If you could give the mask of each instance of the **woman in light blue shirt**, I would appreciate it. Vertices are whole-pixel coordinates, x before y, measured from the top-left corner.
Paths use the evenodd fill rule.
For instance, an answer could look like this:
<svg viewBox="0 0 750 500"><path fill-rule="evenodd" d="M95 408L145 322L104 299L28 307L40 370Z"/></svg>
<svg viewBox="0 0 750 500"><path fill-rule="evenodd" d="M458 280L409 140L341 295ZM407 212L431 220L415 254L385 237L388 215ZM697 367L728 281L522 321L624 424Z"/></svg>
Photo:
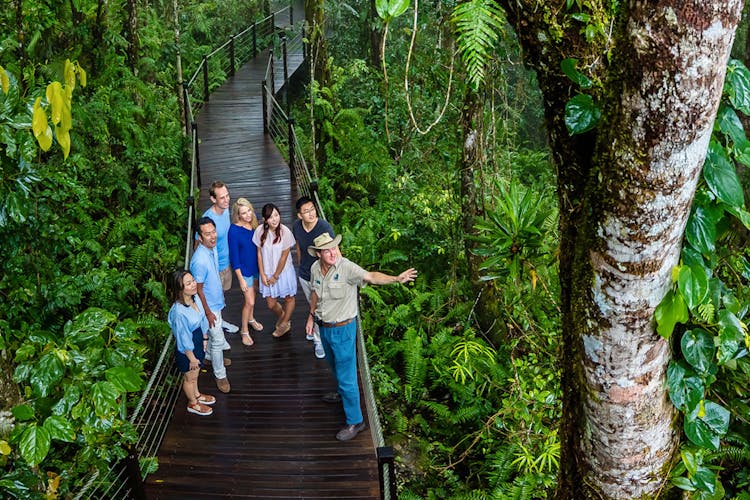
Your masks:
<svg viewBox="0 0 750 500"><path fill-rule="evenodd" d="M207 338L208 322L200 300L196 300L197 295L197 284L191 273L185 270L179 270L174 273L173 280L173 296L174 302L168 314L168 322L176 339L175 360L179 370L183 373L183 389L188 401L187 411L202 416L207 416L213 414L210 406L216 402L215 396L201 394L198 388L198 375L205 356L204 342Z"/></svg>

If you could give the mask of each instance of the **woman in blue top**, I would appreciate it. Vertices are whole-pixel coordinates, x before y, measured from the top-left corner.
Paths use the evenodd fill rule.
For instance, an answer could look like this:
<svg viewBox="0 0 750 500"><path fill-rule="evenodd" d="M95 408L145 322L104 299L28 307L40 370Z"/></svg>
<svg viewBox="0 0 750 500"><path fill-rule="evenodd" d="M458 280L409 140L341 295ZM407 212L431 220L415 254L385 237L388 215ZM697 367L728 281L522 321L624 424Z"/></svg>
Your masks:
<svg viewBox="0 0 750 500"><path fill-rule="evenodd" d="M230 264L236 275L244 296L244 302L241 314L241 332L243 345L252 346L254 342L248 330L248 323L255 331L262 331L263 325L254 318L255 292L259 273L257 257L257 248L252 239L255 228L259 225L252 205L246 198L239 198L234 204L231 211L231 224L228 234L228 240Z"/></svg>
<svg viewBox="0 0 750 500"><path fill-rule="evenodd" d="M188 412L204 416L211 415L213 410L209 406L216 402L215 396L201 394L198 388L198 380L199 370L205 356L204 341L207 337L208 323L203 307L200 300L195 300L197 292L197 284L191 273L185 270L179 270L174 273L173 280L173 296L174 302L168 314L168 322L176 339L175 358L178 369L183 373L183 389L188 401Z"/></svg>

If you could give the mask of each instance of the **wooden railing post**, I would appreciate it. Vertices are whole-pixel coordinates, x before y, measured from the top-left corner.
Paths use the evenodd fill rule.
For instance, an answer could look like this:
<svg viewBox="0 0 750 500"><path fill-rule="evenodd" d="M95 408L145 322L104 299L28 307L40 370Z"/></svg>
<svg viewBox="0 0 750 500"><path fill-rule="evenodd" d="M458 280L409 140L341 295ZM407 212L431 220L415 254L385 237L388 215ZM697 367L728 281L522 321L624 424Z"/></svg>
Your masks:
<svg viewBox="0 0 750 500"><path fill-rule="evenodd" d="M200 160L199 149L199 145L197 128L197 124L194 120L192 123L191 121L192 139L195 144L196 168L197 185L199 186L202 185L201 180Z"/></svg>
<svg viewBox="0 0 750 500"><path fill-rule="evenodd" d="M291 26L295 25L294 24L293 11L293 2L290 0L289 7L289 21Z"/></svg>
<svg viewBox="0 0 750 500"><path fill-rule="evenodd" d="M137 500L146 500L146 495L141 475L139 463L136 451L132 448L128 448L128 456L124 459L127 479L130 487L130 498Z"/></svg>
<svg viewBox="0 0 750 500"><path fill-rule="evenodd" d="M396 500L398 497L396 485L395 468L395 455L392 447L378 447L376 450L378 462L379 479L381 498L382 499L388 498L392 500ZM384 468L387 464L388 475L389 479L388 490L389 495L386 497L386 488L384 480L385 473Z"/></svg>
<svg viewBox="0 0 750 500"><path fill-rule="evenodd" d="M263 128L264 134L268 134L269 130L268 123L267 100L267 95L266 91L267 87L267 80L263 79L261 84L262 104Z"/></svg>
<svg viewBox="0 0 750 500"><path fill-rule="evenodd" d="M252 29L252 39L253 53L253 57L258 53L257 46L257 22L254 22Z"/></svg>
<svg viewBox="0 0 750 500"><path fill-rule="evenodd" d="M230 51L230 73L233 77L235 74L235 45L234 43L235 39L235 35L231 35L230 38L230 47L229 45Z"/></svg>
<svg viewBox="0 0 750 500"><path fill-rule="evenodd" d="M204 102L207 102L209 100L209 96L208 61L207 56L203 56L203 76L204 98Z"/></svg>
<svg viewBox="0 0 750 500"><path fill-rule="evenodd" d="M290 169L294 172L295 168L295 159L294 128L294 118L287 118L288 130L288 136L289 158L289 165Z"/></svg>

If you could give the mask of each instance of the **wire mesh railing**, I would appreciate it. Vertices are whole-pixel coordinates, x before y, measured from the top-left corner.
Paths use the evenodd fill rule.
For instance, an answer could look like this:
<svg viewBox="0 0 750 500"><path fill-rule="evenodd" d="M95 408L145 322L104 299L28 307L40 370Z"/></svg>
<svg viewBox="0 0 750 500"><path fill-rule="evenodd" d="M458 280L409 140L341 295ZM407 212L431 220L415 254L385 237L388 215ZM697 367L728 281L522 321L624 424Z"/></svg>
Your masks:
<svg viewBox="0 0 750 500"><path fill-rule="evenodd" d="M197 207L196 201L201 183L200 172L199 137L195 119L203 104L210 99L210 92L217 87L240 66L266 48L270 48L268 63L262 86L264 131L272 137L277 147L286 156L298 193L314 198L321 217L325 218L315 179L311 176L294 129L294 122L277 99L277 88L284 91L285 98L288 85L287 56L304 54L304 40L301 32L284 32L275 28L275 20L285 14L293 24L292 6L282 8L242 31L204 57L183 88L184 114L186 133L190 138L190 187L186 205L187 215L184 268L188 268L193 246L193 227ZM151 377L129 420L140 436L127 457L106 472L94 471L79 489L74 500L111 499L146 499L143 480L153 469L156 455L179 396L179 372L172 361L173 335L168 335ZM365 404L372 437L376 446L380 477L381 496L387 499L396 498L394 462L392 449L385 447L370 374L361 324L358 320L358 361L362 377Z"/></svg>
<svg viewBox="0 0 750 500"><path fill-rule="evenodd" d="M174 410L180 391L180 374L173 361L174 338L170 334L166 339L151 376L129 419L138 436L125 458L106 471L94 470L76 489L74 500L123 499L146 500L143 480L155 467L155 458ZM193 223L195 219L196 199L200 184L200 170L198 134L194 119L203 104L209 97L209 92L223 81L227 74L233 74L236 66L242 65L275 40L274 17L287 11L291 19L291 7L285 7L247 28L203 58L193 75L183 87L184 115L187 133L191 138L190 186L187 202L187 216L184 267L188 269L192 248ZM202 75L202 85L196 84Z"/></svg>
<svg viewBox="0 0 750 500"><path fill-rule="evenodd" d="M234 75L237 68L241 66L254 57L261 51L273 44L278 35L275 25L275 19L286 13L290 12L290 7L286 6L256 22L239 33L231 36L227 41L204 56L197 66L192 75L183 86L185 90L190 96L191 104L196 113L210 97L210 93L219 86L230 76Z"/></svg>
<svg viewBox="0 0 750 500"><path fill-rule="evenodd" d="M271 136L278 149L285 155L299 193L314 199L318 208L320 217L326 219L317 188L317 183L311 176L304 157L302 148L297 138L294 128L294 120L290 118L276 98L274 75L278 74L277 59L271 52L262 86L264 114L264 131ZM381 496L385 499L393 499L397 498L395 479L395 463L393 449L385 446L385 443L373 388L361 322L358 318L357 325L358 341L357 357L362 380L365 405L372 438L377 450ZM303 51L302 39L299 35L299 43L296 36L289 41L285 41L284 54L294 54L293 49ZM290 85L285 76L282 87Z"/></svg>

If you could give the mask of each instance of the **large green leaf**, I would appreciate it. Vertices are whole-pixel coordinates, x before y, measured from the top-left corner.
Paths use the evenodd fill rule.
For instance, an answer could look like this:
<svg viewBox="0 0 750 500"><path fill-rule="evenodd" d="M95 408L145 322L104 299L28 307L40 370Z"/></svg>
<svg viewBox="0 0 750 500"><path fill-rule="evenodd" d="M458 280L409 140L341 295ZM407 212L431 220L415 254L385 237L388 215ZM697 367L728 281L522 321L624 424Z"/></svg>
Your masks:
<svg viewBox="0 0 750 500"><path fill-rule="evenodd" d="M688 220L685 233L685 237L690 245L704 255L708 255L715 252L715 244L717 233L716 225L723 213L723 209L715 206L695 205Z"/></svg>
<svg viewBox="0 0 750 500"><path fill-rule="evenodd" d="M102 417L110 415L118 410L118 404L117 399L121 393L111 382L97 382L92 387L92 391L91 395L94 403L95 410L97 415Z"/></svg>
<svg viewBox="0 0 750 500"><path fill-rule="evenodd" d="M106 379L110 382L121 392L134 392L139 390L142 386L142 380L138 372L129 367L122 366L119 366L108 369L105 373Z"/></svg>
<svg viewBox="0 0 750 500"><path fill-rule="evenodd" d="M58 356L53 352L50 351L42 355L31 374L29 382L35 394L45 397L51 394L57 387L64 374L64 366Z"/></svg>
<svg viewBox="0 0 750 500"><path fill-rule="evenodd" d="M725 79L724 91L729 95L729 99L733 107L740 110L746 115L750 115L750 72L741 61L732 58L727 65L727 73Z"/></svg>
<svg viewBox="0 0 750 500"><path fill-rule="evenodd" d="M76 385L68 385L65 389L65 395L51 408L54 415L67 415L71 410L79 401L81 397L81 389Z"/></svg>
<svg viewBox="0 0 750 500"><path fill-rule="evenodd" d="M716 474L705 466L699 466L694 476L690 477L695 485L699 489L713 494L716 489Z"/></svg>
<svg viewBox="0 0 750 500"><path fill-rule="evenodd" d="M684 426L685 433L689 440L695 444L702 447L714 450L718 450L721 437L726 434L729 424L730 413L719 404L709 401L704 401L687 414L685 415Z"/></svg>
<svg viewBox="0 0 750 500"><path fill-rule="evenodd" d="M734 165L730 160L722 146L716 141L712 140L709 149L703 168L703 176L712 193L720 200L730 206L737 207L742 207L744 204L744 193Z"/></svg>
<svg viewBox="0 0 750 500"><path fill-rule="evenodd" d="M728 106L722 105L717 115L716 122L718 125L721 132L730 137L734 143L741 144L748 141L742 124L737 114L734 109Z"/></svg>
<svg viewBox="0 0 750 500"><path fill-rule="evenodd" d="M746 139L742 139L744 140L735 141L732 147L733 158L738 162L746 166L750 166L750 142Z"/></svg>
<svg viewBox="0 0 750 500"><path fill-rule="evenodd" d="M750 212L742 208L732 207L728 207L728 211L738 219L746 228L750 230Z"/></svg>
<svg viewBox="0 0 750 500"><path fill-rule="evenodd" d="M405 12L409 5L409 0L376 0L376 10L380 18L386 22L390 22L394 18L399 16Z"/></svg>
<svg viewBox="0 0 750 500"><path fill-rule="evenodd" d="M695 328L684 333L681 340L681 347L683 355L688 363L700 373L707 373L712 367L715 352L714 339L712 335L706 331L700 328Z"/></svg>
<svg viewBox="0 0 750 500"><path fill-rule="evenodd" d="M65 336L69 341L81 346L90 346L93 344L100 347L104 345L104 339L101 334L109 323L116 320L116 315L108 311L97 308L90 308L78 315L71 321L65 324L64 329Z"/></svg>
<svg viewBox="0 0 750 500"><path fill-rule="evenodd" d="M678 275L678 284L679 290L689 308L694 309L703 302L704 299L708 296L709 288L708 278L706 272L702 266L692 266L682 265Z"/></svg>
<svg viewBox="0 0 750 500"><path fill-rule="evenodd" d="M601 111L594 102L591 96L584 94L578 94L566 103L565 114L565 123L570 135L580 134L588 131L596 127L601 117Z"/></svg>
<svg viewBox="0 0 750 500"><path fill-rule="evenodd" d="M580 72L577 68L578 60L574 58L566 58L561 63L561 69L566 76L580 87L584 89L589 89L592 85L592 81L585 75Z"/></svg>
<svg viewBox="0 0 750 500"><path fill-rule="evenodd" d="M34 466L42 462L49 452L51 439L48 431L42 427L30 423L22 432L19 444L20 452L22 456L30 465Z"/></svg>
<svg viewBox="0 0 750 500"><path fill-rule="evenodd" d="M72 442L75 440L75 433L70 419L65 417L53 415L46 419L43 426L49 433L51 439L56 439L61 441Z"/></svg>
<svg viewBox="0 0 750 500"><path fill-rule="evenodd" d="M674 330L675 325L679 322L686 323L689 317L689 312L685 301L680 293L675 294L671 289L665 296L661 303L657 307L654 314L655 319L657 323L657 331L663 338L668 339Z"/></svg>
<svg viewBox="0 0 750 500"><path fill-rule="evenodd" d="M27 404L21 404L14 407L10 410L15 419L21 422L25 421L30 420L34 417L34 411L33 407Z"/></svg>
<svg viewBox="0 0 750 500"><path fill-rule="evenodd" d="M726 309L722 309L719 313L719 348L718 359L719 363L725 363L739 356L742 352L741 350L744 344L746 333L746 328L740 320L732 313Z"/></svg>
<svg viewBox="0 0 750 500"><path fill-rule="evenodd" d="M678 362L670 362L667 372L667 381L670 399L675 407L681 411L685 412L694 407L703 399L705 390L704 382L693 370L682 361Z"/></svg>
<svg viewBox="0 0 750 500"><path fill-rule="evenodd" d="M504 13L493 0L471 0L457 3L453 11L452 18L455 28L456 44L466 67L466 72L469 81L474 89L478 90L480 82L484 80L485 68L493 57L493 49L503 31L504 23Z"/></svg>

